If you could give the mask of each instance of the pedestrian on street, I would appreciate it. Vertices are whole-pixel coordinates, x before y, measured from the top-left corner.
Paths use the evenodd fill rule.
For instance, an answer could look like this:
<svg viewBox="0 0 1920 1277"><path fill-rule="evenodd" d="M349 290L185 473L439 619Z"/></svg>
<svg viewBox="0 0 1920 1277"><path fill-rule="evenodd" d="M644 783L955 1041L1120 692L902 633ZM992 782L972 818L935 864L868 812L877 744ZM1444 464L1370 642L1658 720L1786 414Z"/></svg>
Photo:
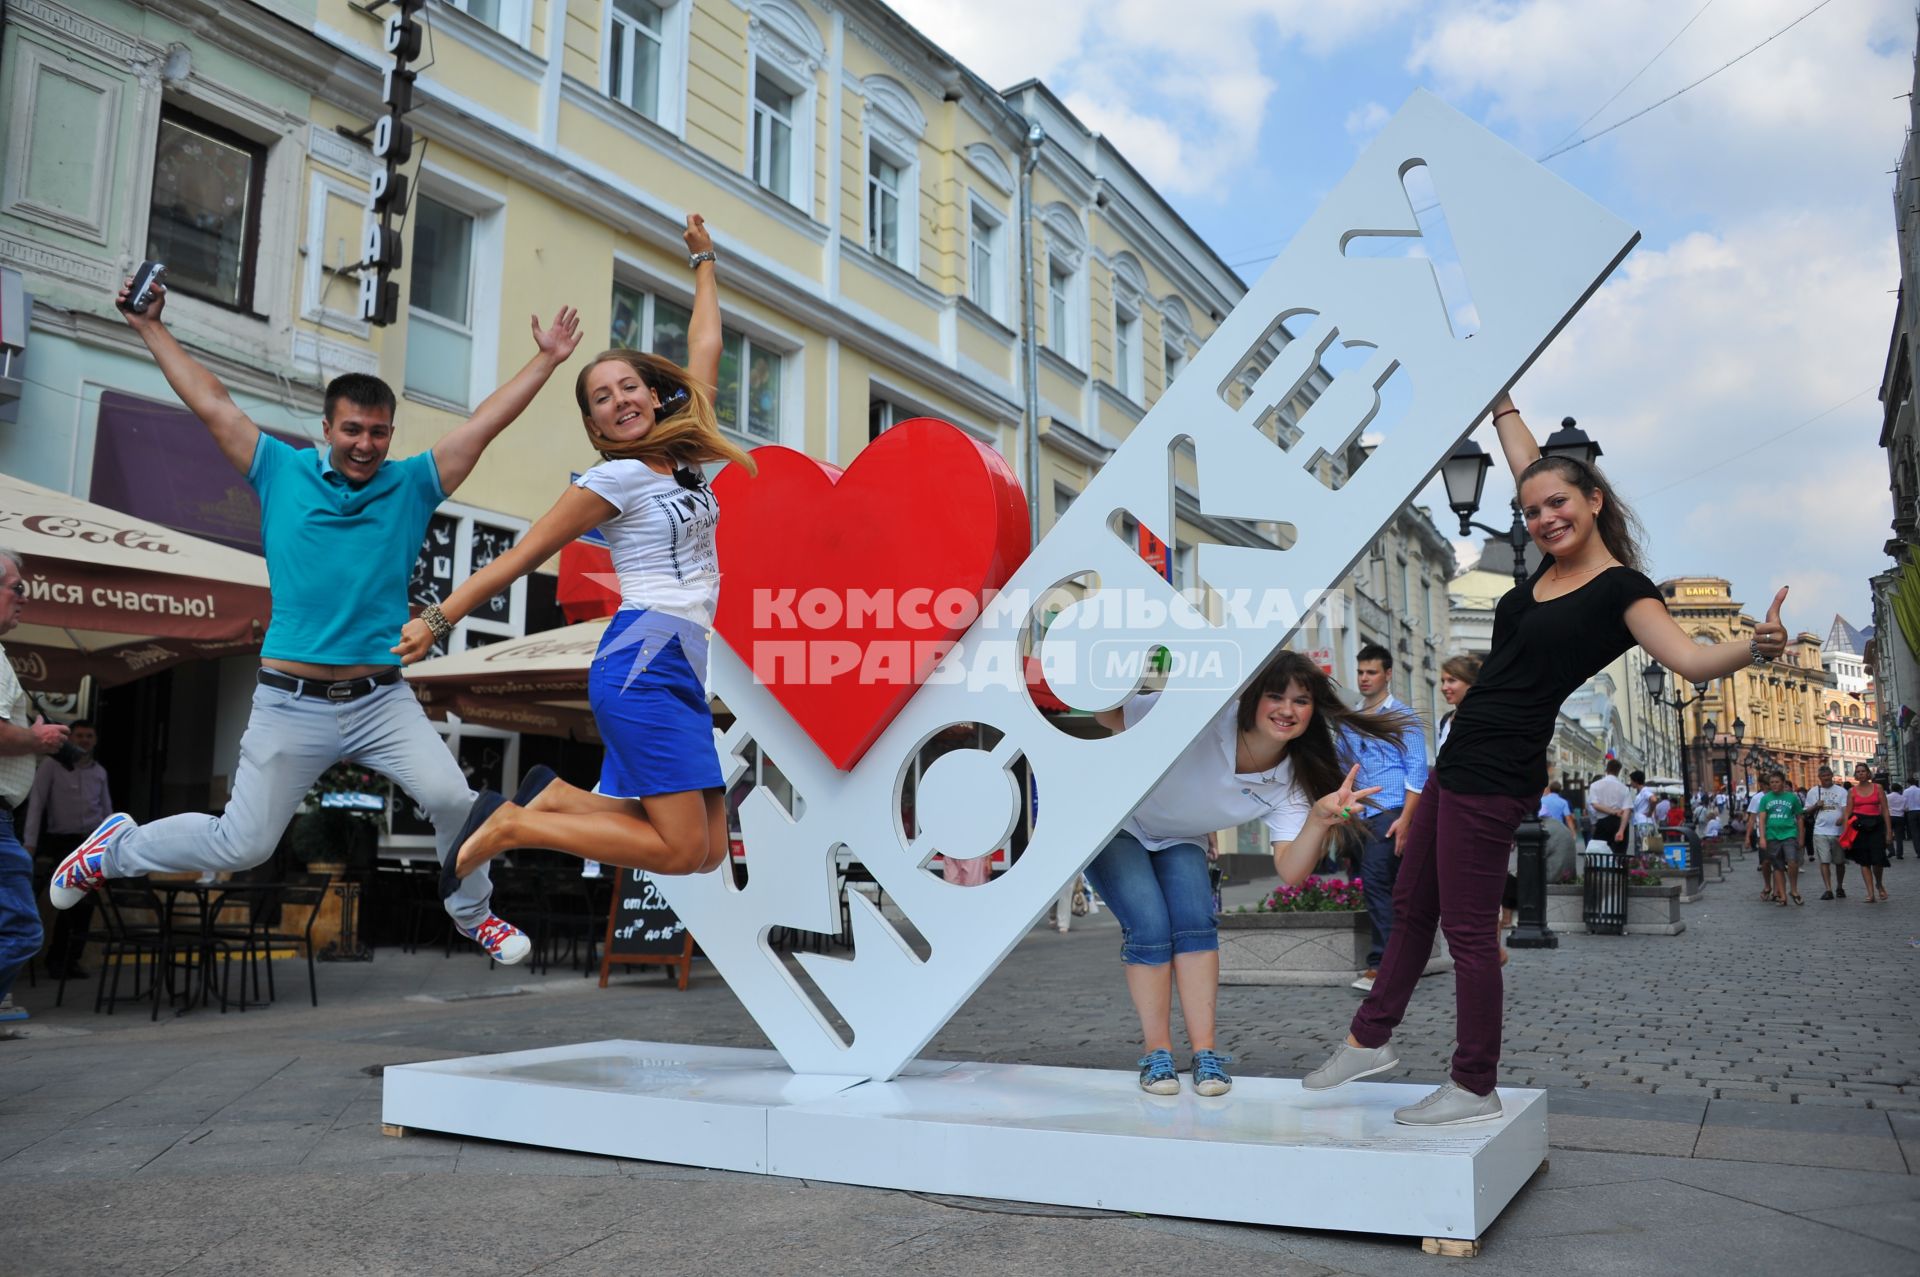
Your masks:
<svg viewBox="0 0 1920 1277"><path fill-rule="evenodd" d="M1861 867L1867 904L1888 899L1884 884L1884 873L1887 866L1887 848L1891 838L1891 818L1887 808L1885 788L1875 780L1874 775L1866 762L1855 767L1855 783L1850 792L1844 819L1854 830L1853 842L1847 853L1848 858Z"/></svg>
<svg viewBox="0 0 1920 1277"><path fill-rule="evenodd" d="M315 781L332 765L349 759L396 781L432 819L439 856L452 857L457 833L475 801L465 775L388 650L409 612L408 582L436 511L467 480L489 445L519 416L580 342L578 316L563 306L550 326L530 325L536 352L521 369L425 451L392 461L397 398L391 386L371 374L348 372L330 380L323 395L322 443L298 449L260 428L240 409L219 379L180 344L164 321L168 290L162 285L143 312L128 310L130 279L116 301L173 390L258 497L272 608L228 802L219 817L191 811L139 825L122 812L111 815L61 863L49 883L49 898L56 909L70 909L107 879L160 872L245 870L268 860ZM491 882L482 874L444 904L456 927L497 962L516 964L532 951L527 935L491 910Z"/></svg>
<svg viewBox="0 0 1920 1277"><path fill-rule="evenodd" d="M725 348L715 249L702 215L693 212L682 230L695 285L685 367L657 354L614 348L596 355L576 378L575 391L582 427L601 460L575 479L516 545L476 572L437 607L406 623L393 652L408 664L429 654L437 626L451 626L586 533L601 528L610 548L622 598L590 665L588 697L604 747L600 782L591 792L561 781L545 768L531 769L511 802L491 791L477 799L442 875L443 893L505 851L523 847L553 849L608 864L672 876L713 871L727 859L729 842L722 770L714 741L708 686L708 647L721 585L716 533L721 510L701 467L724 460L754 473L755 462L720 430L714 404Z"/></svg>
<svg viewBox="0 0 1920 1277"><path fill-rule="evenodd" d="M1443 663L1440 684L1441 695L1450 708L1437 725L1435 749L1436 756L1447 740L1458 705L1477 680L1483 659L1478 654L1464 653L1449 658Z"/></svg>
<svg viewBox="0 0 1920 1277"><path fill-rule="evenodd" d="M1920 858L1920 781L1909 775L1903 794L1906 813L1907 839L1916 846L1916 856Z"/></svg>
<svg viewBox="0 0 1920 1277"><path fill-rule="evenodd" d="M23 843L37 863L47 862L48 873L114 812L106 769L93 758L98 739L94 723L84 718L69 724L69 740L78 754L40 760L28 801ZM54 979L85 980L89 974L80 966L96 901L90 893L74 908L56 913L46 955L47 970Z"/></svg>
<svg viewBox="0 0 1920 1277"><path fill-rule="evenodd" d="M1768 776L1769 790L1759 796L1760 805L1759 814L1764 828L1763 861L1770 867L1772 882L1772 900L1784 908L1790 899L1796 907L1804 904L1797 885L1802 852L1800 816L1805 806L1801 797L1789 788L1784 770L1775 768Z"/></svg>
<svg viewBox="0 0 1920 1277"><path fill-rule="evenodd" d="M1756 789L1745 799L1744 849L1756 852L1756 864L1762 879L1762 900L1772 900L1771 876L1767 858L1762 852L1761 842L1762 825L1758 814L1766 791Z"/></svg>
<svg viewBox="0 0 1920 1277"><path fill-rule="evenodd" d="M1298 652L1281 651L1183 752L1084 872L1121 925L1124 977L1143 1032L1138 1085L1150 1094L1178 1094L1179 1082L1171 1049L1171 1005L1176 985L1192 1055L1189 1075L1199 1096L1222 1096L1232 1087L1228 1057L1215 1048L1215 1011L1219 968L1217 928L1205 849L1206 833L1256 820L1265 822L1281 883L1296 886L1320 862L1328 837L1358 821L1374 789L1357 787L1357 764L1342 773L1338 742L1343 728L1386 742L1398 742L1413 723L1409 714L1358 712L1347 707L1319 668ZM1112 733L1152 724L1151 710L1163 693L1150 693L1094 717Z"/></svg>
<svg viewBox="0 0 1920 1277"><path fill-rule="evenodd" d="M1654 816L1656 792L1647 785L1645 772L1636 768L1628 775L1633 794L1632 817L1632 845L1636 853L1646 852L1656 834L1657 823Z"/></svg>
<svg viewBox="0 0 1920 1277"><path fill-rule="evenodd" d="M1891 784L1888 772L1882 771L1876 774L1876 782L1885 790L1889 817L1889 829L1888 848L1890 858L1904 858L1903 840L1907 827L1905 794L1903 788Z"/></svg>
<svg viewBox="0 0 1920 1277"><path fill-rule="evenodd" d="M1588 792L1588 806L1593 815L1591 837L1618 850L1624 846L1628 819L1633 803L1632 791L1620 778L1622 766L1618 759L1609 759L1605 766L1605 776L1591 785Z"/></svg>
<svg viewBox="0 0 1920 1277"><path fill-rule="evenodd" d="M1405 837L1428 775L1424 733L1410 707L1391 694L1392 656L1385 646L1368 643L1356 656L1356 679L1362 699L1360 713L1398 715L1410 724L1397 740L1382 741L1372 736L1343 731L1339 740L1343 763L1359 765L1359 786L1380 789L1381 796L1373 810L1354 823L1360 836L1360 874L1371 927L1371 941L1364 970L1350 986L1363 992L1370 991L1391 933L1393 913L1392 899Z"/></svg>
<svg viewBox="0 0 1920 1277"><path fill-rule="evenodd" d="M1498 905L1515 828L1533 810L1547 779L1547 754L1561 705L1574 690L1636 644L1686 681L1708 682L1781 655L1788 633L1779 616L1788 591L1781 588L1750 640L1699 646L1669 615L1658 587L1643 574L1633 518L1597 469L1567 456L1545 457L1508 396L1500 396L1491 415L1515 481L1520 510L1542 562L1529 578L1503 595L1496 607L1491 650L1472 694L1464 699L1407 838L1395 900L1394 930L1377 981L1330 1059L1303 1079L1305 1089L1322 1090L1394 1069L1400 1062L1390 1042L1431 953L1435 927L1443 927L1455 962L1456 1038L1450 1081L1418 1103L1394 1113L1400 1124L1435 1127L1497 1119L1503 1112L1495 1087L1502 1031L1502 978L1497 955Z"/></svg>
<svg viewBox="0 0 1920 1277"><path fill-rule="evenodd" d="M1835 783L1833 769L1823 765L1818 772L1818 784L1807 791L1805 802L1812 819L1810 842L1812 857L1819 870L1823 885L1822 901L1845 897L1845 861L1838 847L1847 800L1847 791Z"/></svg>
<svg viewBox="0 0 1920 1277"><path fill-rule="evenodd" d="M33 897L33 859L14 835L13 810L26 800L33 783L38 759L56 754L68 739L68 728L33 717L27 696L5 652L0 647L0 1009L0 1022L29 1019L27 1010L9 1005L14 980L42 945L43 933L37 904ZM19 625L25 601L24 560L17 552L0 546L0 636Z"/></svg>

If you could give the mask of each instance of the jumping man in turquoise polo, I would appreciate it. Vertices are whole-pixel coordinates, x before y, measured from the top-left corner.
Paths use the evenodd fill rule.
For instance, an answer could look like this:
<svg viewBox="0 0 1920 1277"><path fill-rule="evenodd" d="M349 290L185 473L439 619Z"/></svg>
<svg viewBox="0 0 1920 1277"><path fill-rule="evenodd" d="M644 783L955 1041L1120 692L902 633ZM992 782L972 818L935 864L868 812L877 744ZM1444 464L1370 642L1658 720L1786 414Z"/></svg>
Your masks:
<svg viewBox="0 0 1920 1277"><path fill-rule="evenodd" d="M577 315L567 307L544 329L533 319L537 356L427 452L389 462L396 398L385 382L363 373L338 376L325 390L322 447L298 450L264 433L238 408L217 378L183 349L161 321L165 289L143 314L124 312L181 400L203 421L228 461L245 474L260 500L273 610L231 797L223 815L182 814L139 826L123 813L110 816L55 871L48 894L56 908L67 908L106 879L164 871L242 870L267 860L312 783L336 761L353 761L393 778L431 815L443 861L474 799L457 763L402 680L388 648L407 619L410 573L435 508L465 480L488 444L518 416L580 342ZM531 947L521 931L490 911L491 886L484 872L471 875L445 905L461 930L501 963L519 962Z"/></svg>

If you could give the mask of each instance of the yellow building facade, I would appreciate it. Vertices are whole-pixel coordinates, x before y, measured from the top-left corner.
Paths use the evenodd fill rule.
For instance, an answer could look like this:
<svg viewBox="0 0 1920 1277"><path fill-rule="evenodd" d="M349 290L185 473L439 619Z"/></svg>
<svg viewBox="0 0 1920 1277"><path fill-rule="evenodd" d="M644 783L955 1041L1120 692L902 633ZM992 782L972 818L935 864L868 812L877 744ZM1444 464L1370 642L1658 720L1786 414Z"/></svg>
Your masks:
<svg viewBox="0 0 1920 1277"><path fill-rule="evenodd" d="M1835 677L1820 665L1820 636L1805 631L1794 636L1780 660L1743 668L1730 676L1707 684L1703 697L1685 710L1687 744L1697 777L1709 774L1725 783L1731 761L1732 784L1737 788L1772 764L1783 768L1791 785L1803 789L1815 782L1818 767L1829 760L1828 703L1835 693ZM1696 642L1750 641L1756 621L1731 594L1728 580L1712 577L1679 577L1662 581L1659 587L1672 616ZM1669 695L1694 696L1694 689L1675 678ZM1732 728L1737 719L1744 729L1736 744ZM1710 740L1704 724L1711 718L1716 728Z"/></svg>

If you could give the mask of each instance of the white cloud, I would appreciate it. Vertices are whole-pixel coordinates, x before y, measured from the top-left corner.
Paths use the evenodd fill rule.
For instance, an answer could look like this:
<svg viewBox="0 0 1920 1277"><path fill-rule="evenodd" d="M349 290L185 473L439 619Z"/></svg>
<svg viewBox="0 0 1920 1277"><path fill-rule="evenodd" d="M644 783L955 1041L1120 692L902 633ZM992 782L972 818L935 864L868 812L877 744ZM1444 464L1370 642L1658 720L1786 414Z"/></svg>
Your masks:
<svg viewBox="0 0 1920 1277"><path fill-rule="evenodd" d="M1393 114L1384 105L1376 101L1370 101L1349 113L1345 122L1346 133L1362 141L1368 140L1384 126Z"/></svg>

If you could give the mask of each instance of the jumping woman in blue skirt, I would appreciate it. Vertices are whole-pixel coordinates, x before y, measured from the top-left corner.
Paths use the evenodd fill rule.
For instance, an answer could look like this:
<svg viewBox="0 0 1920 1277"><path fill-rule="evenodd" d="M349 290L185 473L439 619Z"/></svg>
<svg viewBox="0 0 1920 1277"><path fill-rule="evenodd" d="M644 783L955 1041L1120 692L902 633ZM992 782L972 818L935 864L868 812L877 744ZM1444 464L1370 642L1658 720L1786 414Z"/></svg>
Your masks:
<svg viewBox="0 0 1920 1277"><path fill-rule="evenodd" d="M721 776L706 688L707 647L721 580L715 548L718 505L698 466L723 459L754 469L749 456L719 433L711 397L719 377L722 331L712 239L697 213L684 231L696 282L685 369L657 355L616 348L599 354L577 378L576 396L590 441L604 459L577 479L516 546L474 574L440 604L407 623L395 652L408 664L428 654L436 637L582 534L599 527L607 538L623 596L591 666L588 693L605 752L598 792L584 791L556 779L548 768L532 768L512 802L490 791L478 798L450 857L443 889L505 850L529 846L557 849L597 861L666 874L700 873L721 865L729 846Z"/></svg>

